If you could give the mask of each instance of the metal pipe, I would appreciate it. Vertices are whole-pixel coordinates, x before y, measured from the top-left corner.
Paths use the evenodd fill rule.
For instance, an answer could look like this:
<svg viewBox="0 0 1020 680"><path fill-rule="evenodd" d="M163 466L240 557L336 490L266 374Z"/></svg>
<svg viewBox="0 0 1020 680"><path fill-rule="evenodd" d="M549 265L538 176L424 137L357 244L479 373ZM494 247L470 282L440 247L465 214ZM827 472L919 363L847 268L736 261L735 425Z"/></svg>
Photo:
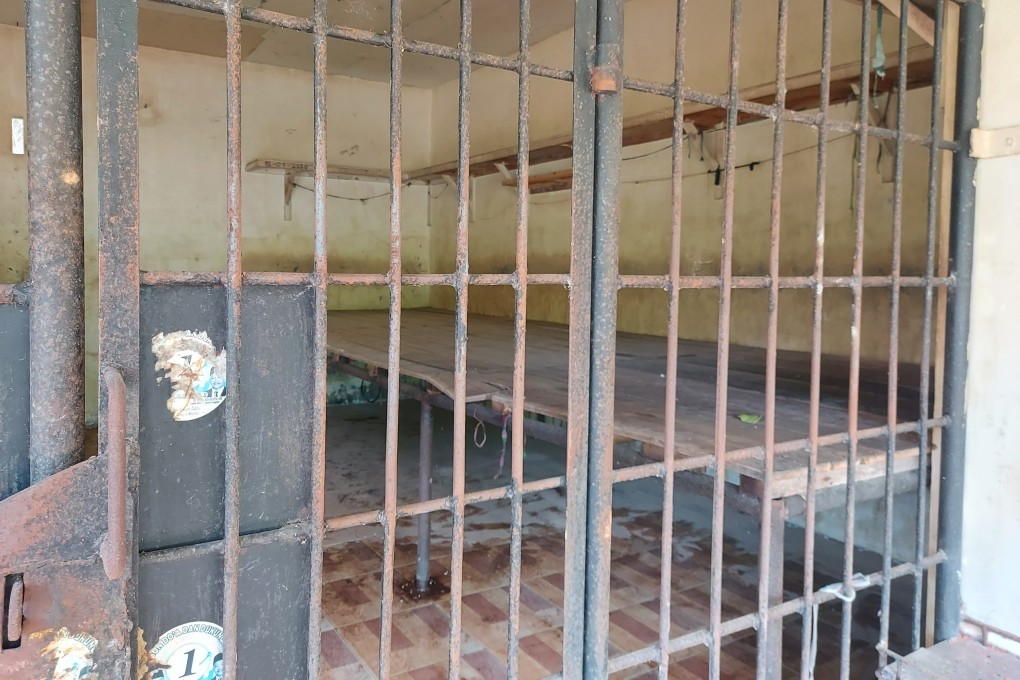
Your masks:
<svg viewBox="0 0 1020 680"><path fill-rule="evenodd" d="M981 3L971 2L960 6L959 51L956 101L955 138L962 145L953 158L949 256L951 269L957 281L956 289L951 291L946 316L947 340L944 395L946 412L953 419L943 436L938 536L940 548L946 552L947 558L937 570L935 636L937 641L953 638L958 634L962 614L961 579L964 481L966 444L965 393L968 363L967 348L969 331L975 202L974 178L978 162L968 154L965 144L972 130L978 126L978 101L981 83L980 72L984 11Z"/></svg>
<svg viewBox="0 0 1020 680"><path fill-rule="evenodd" d="M29 273L32 284L32 312L30 316L30 472L32 484L83 460L85 411L84 382L84 241L81 48L80 3L74 0L26 0L26 64L28 136L30 147L28 166L30 248Z"/></svg>
<svg viewBox="0 0 1020 680"><path fill-rule="evenodd" d="M591 78L593 88L600 93L595 100L594 211L591 290L590 423L588 437L587 557L585 595L584 676L589 677L608 677L609 611L612 509L612 470L615 424L616 325L619 266L620 196L623 116L619 83L622 78L623 9L621 0L598 0L596 60Z"/></svg>
<svg viewBox="0 0 1020 680"><path fill-rule="evenodd" d="M419 501L425 502L431 499L432 487L433 414L433 408L428 399L421 399L419 446ZM426 592L428 587L429 575L431 528L431 516L428 512L418 516L418 538L416 572L417 585L419 592ZM394 520L396 516L396 506L392 509Z"/></svg>

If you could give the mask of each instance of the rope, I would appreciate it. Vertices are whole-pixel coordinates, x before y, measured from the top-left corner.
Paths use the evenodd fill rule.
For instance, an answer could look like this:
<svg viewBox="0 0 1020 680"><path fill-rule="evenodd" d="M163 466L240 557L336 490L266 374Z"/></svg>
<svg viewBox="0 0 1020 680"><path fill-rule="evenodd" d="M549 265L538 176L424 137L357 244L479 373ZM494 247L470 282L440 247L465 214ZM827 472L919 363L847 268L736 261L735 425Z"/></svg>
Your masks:
<svg viewBox="0 0 1020 680"><path fill-rule="evenodd" d="M508 437L508 427L511 417L511 413L508 411L504 413L502 421L502 431L501 435L502 439L502 446L499 461L499 466L496 474L492 479L497 479L503 474Z"/></svg>
<svg viewBox="0 0 1020 680"><path fill-rule="evenodd" d="M484 423L478 418L476 410L472 415L476 420L476 425L474 431L474 442L476 447L480 449L484 447L487 441L487 435ZM481 434L481 441L479 441L479 431Z"/></svg>
<svg viewBox="0 0 1020 680"><path fill-rule="evenodd" d="M819 593L830 593L844 602L851 603L855 600L857 590L869 587L871 584L870 579L861 573L854 573L851 580L852 588L848 593L844 588L844 583L834 583L820 589ZM816 663L818 635L818 623L820 604L815 602L812 609L809 667L808 678L813 680Z"/></svg>

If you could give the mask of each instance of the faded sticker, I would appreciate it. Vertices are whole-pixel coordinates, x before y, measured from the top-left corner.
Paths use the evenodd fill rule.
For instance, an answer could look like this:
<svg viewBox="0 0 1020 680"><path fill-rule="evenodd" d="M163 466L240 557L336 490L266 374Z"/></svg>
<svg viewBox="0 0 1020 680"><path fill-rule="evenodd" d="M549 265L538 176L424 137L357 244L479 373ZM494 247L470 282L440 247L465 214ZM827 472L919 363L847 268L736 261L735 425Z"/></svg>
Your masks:
<svg viewBox="0 0 1020 680"><path fill-rule="evenodd" d="M62 628L55 632L46 631L47 634L52 633L53 637L43 649L42 654L54 662L53 673L49 676L53 680L81 680L98 678L93 663L92 655L97 645L97 639L86 633L72 633L66 628Z"/></svg>
<svg viewBox="0 0 1020 680"><path fill-rule="evenodd" d="M222 652L223 648L223 630L218 624L200 621L180 625L164 633L151 650L151 656L162 666L151 674L152 680L176 680L181 677L191 680L221 680L224 676Z"/></svg>
<svg viewBox="0 0 1020 680"><path fill-rule="evenodd" d="M165 371L156 381L161 381L164 377L170 379L172 392L167 402L168 409L176 421L187 421L199 418L213 411L224 401L226 390L226 350L217 350L205 332L176 331L167 334L161 333L152 338L152 351L156 358L155 371Z"/></svg>

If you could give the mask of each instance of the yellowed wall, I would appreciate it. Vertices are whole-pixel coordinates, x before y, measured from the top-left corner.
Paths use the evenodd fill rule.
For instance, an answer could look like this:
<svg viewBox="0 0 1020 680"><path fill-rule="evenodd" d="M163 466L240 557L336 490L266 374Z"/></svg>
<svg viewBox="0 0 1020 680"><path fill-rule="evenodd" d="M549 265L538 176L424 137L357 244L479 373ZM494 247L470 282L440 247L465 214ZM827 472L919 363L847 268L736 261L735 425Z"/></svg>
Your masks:
<svg viewBox="0 0 1020 680"><path fill-rule="evenodd" d="M668 140L625 149L622 175L620 271L625 274L667 274L669 261L670 159ZM734 275L767 275L773 126L768 121L739 127L736 164L765 161L753 170L737 170L734 236ZM806 126L787 124L782 195L781 275L809 275L813 272L815 239L816 132ZM696 143L683 163L682 214L682 274L714 275L719 272L723 204ZM509 271L513 268L515 193L494 176L475 180L470 237L470 267L476 272ZM829 141L825 254L827 275L850 275L855 223L851 209L854 139L834 132ZM664 81L671 77L671 3L658 0L634 0L626 5L626 65L629 74ZM698 0L689 3L688 32L689 84L714 93L726 90L727 3ZM472 76L472 153L515 144L516 87L512 76L485 69ZM569 191L532 196L528 260L533 272L569 271ZM866 276L890 273L893 185L884 183L876 167L879 143L868 142L864 267ZM905 156L902 273L921 274L924 270L927 151L913 146ZM740 80L743 87L774 80L775 2L746 3ZM791 2L790 76L817 70L820 44L820 4L807 0ZM570 131L570 85L533 79L532 127L534 139ZM618 326L625 331L665 334L667 297L663 292L621 291ZM731 338L739 344L764 345L768 293L744 290L734 292ZM810 349L811 291L783 291L779 301L781 345L788 349ZM863 304L862 355L882 360L888 356L889 292L866 291ZM685 291L681 297L681 336L709 340L716 338L718 291ZM450 190L433 201L432 268L444 272L453 269L456 195ZM823 350L832 353L847 353L850 339L850 292L826 291ZM859 59L859 11L850 3L835 2L834 65ZM433 136L436 161L451 157L450 106L456 104L456 82L437 89L434 95ZM901 355L904 360L919 360L922 295L907 290L901 301ZM566 322L568 297L561 289L535 288L529 291L530 318ZM510 290L471 288L468 305L473 312L510 315L513 302ZM911 92L905 101L909 131L923 132L929 124L930 88ZM570 34L561 34L534 48L534 60L568 67ZM667 100L637 96L625 98L626 115L664 108ZM856 116L856 102L833 106L831 115L850 120ZM451 291L438 290L432 295L435 306L452 307ZM895 21L886 21L886 50L895 49ZM723 132L706 134L706 148L721 148ZM535 173L570 166L568 162L537 168Z"/></svg>
<svg viewBox="0 0 1020 680"><path fill-rule="evenodd" d="M144 48L140 49L140 127L141 265L144 270L221 270L226 266L225 173L225 64L222 59ZM312 81L310 73L245 63L242 72L242 160L274 158L307 161L312 157ZM243 245L245 270L310 271L313 246L312 193L298 189L294 192L292 221L283 221L283 177L245 173L243 177ZM388 163L388 84L330 76L328 108L329 162L385 169ZM366 201L328 200L330 270L383 273L389 256L387 196ZM97 196L95 76L95 40L83 41L84 76L87 362L89 414L95 413L96 384ZM27 157L12 155L7 144L0 148L0 283L27 279ZM4 26L0 28L0 119L5 127L12 116L25 116L24 46L22 30ZM418 186L404 190L404 266L407 271L426 271L428 266L427 188ZM413 112L429 110L431 94L426 90L407 88L404 95L407 111L403 135L405 166L427 165L430 151L430 120ZM385 289L331 290L331 308L375 308L389 304ZM327 191L342 196L370 197L386 192L386 185L331 181ZM415 306L428 303L427 291L407 290L403 304ZM298 180L310 188L310 179Z"/></svg>

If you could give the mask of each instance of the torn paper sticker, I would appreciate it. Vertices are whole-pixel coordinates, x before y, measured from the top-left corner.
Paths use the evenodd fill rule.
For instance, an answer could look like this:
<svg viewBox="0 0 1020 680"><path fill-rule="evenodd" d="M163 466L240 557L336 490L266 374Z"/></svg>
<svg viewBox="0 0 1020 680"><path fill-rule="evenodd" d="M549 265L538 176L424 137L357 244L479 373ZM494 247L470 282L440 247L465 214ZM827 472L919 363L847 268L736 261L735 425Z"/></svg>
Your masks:
<svg viewBox="0 0 1020 680"><path fill-rule="evenodd" d="M161 333L152 338L152 351L156 358L155 371L164 371L163 377L170 379L172 392L167 402L168 409L176 421L187 421L199 418L213 411L224 401L226 390L226 350L217 350L205 332L175 331L167 334Z"/></svg>
<svg viewBox="0 0 1020 680"><path fill-rule="evenodd" d="M48 635L52 633L52 638L42 651L43 655L54 661L54 669L50 677L54 680L81 680L95 678L92 655L97 645L97 639L85 632L73 633L66 628L62 628L55 632L51 630L44 632Z"/></svg>
<svg viewBox="0 0 1020 680"><path fill-rule="evenodd" d="M224 678L223 665L223 630L218 624L201 621L195 621L177 626L163 634L152 649L151 654L163 666L152 674L152 680L167 680L179 678L195 678L199 680L218 680Z"/></svg>

